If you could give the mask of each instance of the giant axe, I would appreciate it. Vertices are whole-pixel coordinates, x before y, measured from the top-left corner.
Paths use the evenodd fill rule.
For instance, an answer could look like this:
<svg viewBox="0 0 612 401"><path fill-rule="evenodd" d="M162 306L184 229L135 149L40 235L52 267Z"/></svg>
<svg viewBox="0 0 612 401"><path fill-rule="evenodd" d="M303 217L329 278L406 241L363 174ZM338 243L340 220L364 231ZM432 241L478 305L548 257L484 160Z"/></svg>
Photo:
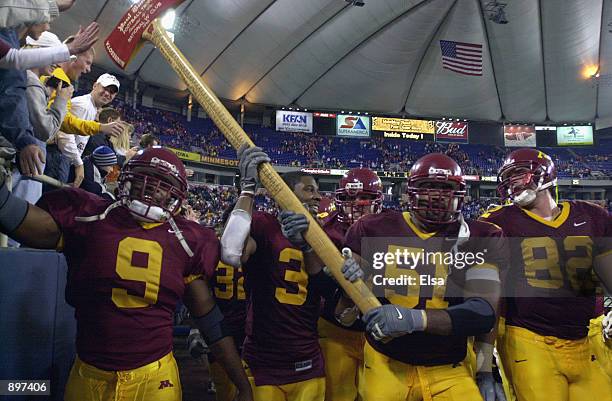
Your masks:
<svg viewBox="0 0 612 401"><path fill-rule="evenodd" d="M142 46L144 38L155 45L162 55L187 86L190 91L234 148L238 149L242 144L255 145L180 51L171 40L156 18L168 8L177 6L183 0L142 0L131 7L105 41L104 46L111 59L121 68L125 68L133 56ZM270 194L282 208L306 215L310 223L305 238L326 265L347 294L364 313L381 304L361 279L352 284L344 278L341 271L344 259L332 242L269 163L265 163L259 167L260 180Z"/></svg>

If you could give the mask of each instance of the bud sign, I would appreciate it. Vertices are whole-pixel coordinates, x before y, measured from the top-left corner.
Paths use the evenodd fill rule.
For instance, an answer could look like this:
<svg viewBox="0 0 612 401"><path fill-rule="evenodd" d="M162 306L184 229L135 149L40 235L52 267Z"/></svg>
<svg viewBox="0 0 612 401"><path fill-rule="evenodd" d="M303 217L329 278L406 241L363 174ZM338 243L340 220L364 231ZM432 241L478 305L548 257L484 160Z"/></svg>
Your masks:
<svg viewBox="0 0 612 401"><path fill-rule="evenodd" d="M436 123L436 136L435 140L439 142L447 142L464 143L468 143L468 122L438 121Z"/></svg>

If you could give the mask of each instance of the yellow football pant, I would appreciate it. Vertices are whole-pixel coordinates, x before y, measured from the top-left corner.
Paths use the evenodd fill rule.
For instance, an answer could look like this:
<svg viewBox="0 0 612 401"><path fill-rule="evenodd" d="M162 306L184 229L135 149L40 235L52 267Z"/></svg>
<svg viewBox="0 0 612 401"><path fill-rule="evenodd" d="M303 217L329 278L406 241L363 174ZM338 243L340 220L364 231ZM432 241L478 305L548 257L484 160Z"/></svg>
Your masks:
<svg viewBox="0 0 612 401"><path fill-rule="evenodd" d="M516 396L509 377L507 373L508 368L504 366L504 362L501 356L505 352L504 348L505 340L505 336L506 326L504 316L499 318L497 329L498 328L496 341L496 345L497 355L496 360L500 375L502 379L502 384L505 395L507 401L517 401Z"/></svg>
<svg viewBox="0 0 612 401"><path fill-rule="evenodd" d="M216 401L233 401L237 394L237 389L231 381L223 368L219 363L215 361L214 363L210 364L210 370L212 381L214 382L216 390Z"/></svg>
<svg viewBox="0 0 612 401"><path fill-rule="evenodd" d="M71 370L65 392L65 401L180 401L182 397L182 392L177 365L172 353L169 354L156 361L136 369L125 371L105 371L88 364L77 358Z"/></svg>
<svg viewBox="0 0 612 401"><path fill-rule="evenodd" d="M358 382L362 372L363 362L363 350L365 341L364 333L343 329L321 318L318 323L319 341L325 361L326 372L325 393L325 401L353 401L357 398L358 390Z"/></svg>
<svg viewBox="0 0 612 401"><path fill-rule="evenodd" d="M378 352L366 343L364 353L364 372L359 384L359 393L363 401L483 401L474 379L470 376L470 370L464 362L454 364L435 366L416 366L406 364L388 357Z"/></svg>
<svg viewBox="0 0 612 401"><path fill-rule="evenodd" d="M298 382L281 385L268 385L256 386L254 378L249 368L245 367L246 373L252 389L254 401L324 401L325 393L325 377L320 377Z"/></svg>
<svg viewBox="0 0 612 401"><path fill-rule="evenodd" d="M587 338L576 340L567 340L549 336L542 336L523 328L512 326L506 326L503 350L502 358L504 367L519 401L612 401L612 395L610 391L612 384L601 368L591 356L591 352Z"/></svg>
<svg viewBox="0 0 612 401"><path fill-rule="evenodd" d="M589 332L588 336L592 354L594 355L596 359L610 379L612 380L612 340L609 340L610 344L606 344L603 339L602 326L602 322L604 317L603 315L590 321Z"/></svg>

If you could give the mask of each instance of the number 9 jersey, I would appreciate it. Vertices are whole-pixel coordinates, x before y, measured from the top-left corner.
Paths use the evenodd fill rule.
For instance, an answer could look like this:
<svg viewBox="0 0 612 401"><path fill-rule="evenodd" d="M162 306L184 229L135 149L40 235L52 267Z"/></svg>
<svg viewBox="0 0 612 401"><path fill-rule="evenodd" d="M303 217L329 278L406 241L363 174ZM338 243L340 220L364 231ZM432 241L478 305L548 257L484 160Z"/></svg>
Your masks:
<svg viewBox="0 0 612 401"><path fill-rule="evenodd" d="M495 208L481 216L481 220L493 223L503 228L511 249L511 265L503 285L506 292L506 324L525 328L541 335L576 340L587 336L589 321L594 316L595 302L595 285L593 269L593 258L610 251L610 238L612 234L612 218L604 208L582 201L560 202L561 213L551 222L515 205L511 205Z"/></svg>
<svg viewBox="0 0 612 401"><path fill-rule="evenodd" d="M179 216L174 216L175 222L195 256L189 257L178 240L175 232L168 223L138 223L126 207L118 207L110 211L104 219L91 222L80 222L75 218L99 215L107 209L111 202L79 189L70 188L53 191L44 195L37 205L53 216L62 234L59 246L65 255L69 269L66 296L67 300L75 309L77 324L77 353L81 360L102 370L121 371L134 369L159 359L172 351L173 315L177 303L182 297L187 284L200 277L211 278L219 259L219 242L214 232Z"/></svg>

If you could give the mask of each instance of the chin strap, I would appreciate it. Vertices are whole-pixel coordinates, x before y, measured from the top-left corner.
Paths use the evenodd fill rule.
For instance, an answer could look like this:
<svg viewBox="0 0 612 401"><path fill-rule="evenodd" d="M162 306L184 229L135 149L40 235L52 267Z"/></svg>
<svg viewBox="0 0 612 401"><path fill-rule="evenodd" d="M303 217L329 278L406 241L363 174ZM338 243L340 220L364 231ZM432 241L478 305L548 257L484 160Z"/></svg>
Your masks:
<svg viewBox="0 0 612 401"><path fill-rule="evenodd" d="M75 217L75 220L81 222L90 222L99 221L105 219L108 214L114 209L120 206L122 206L122 201L116 201L110 205L105 209L103 213L96 215L83 217L85 216L79 216Z"/></svg>
<svg viewBox="0 0 612 401"><path fill-rule="evenodd" d="M189 257L193 257L194 255L193 251L192 251L178 226L172 217L170 217L167 221L170 225L171 226L173 231L179 242Z"/></svg>
<svg viewBox="0 0 612 401"><path fill-rule="evenodd" d="M116 208L125 204L126 203L121 200L111 204L100 214L92 216L78 216L74 219L79 222L91 222L104 220L111 211ZM173 232L177 238L182 247L185 251L189 257L195 256L178 226L172 217L170 217L166 220L171 227Z"/></svg>

